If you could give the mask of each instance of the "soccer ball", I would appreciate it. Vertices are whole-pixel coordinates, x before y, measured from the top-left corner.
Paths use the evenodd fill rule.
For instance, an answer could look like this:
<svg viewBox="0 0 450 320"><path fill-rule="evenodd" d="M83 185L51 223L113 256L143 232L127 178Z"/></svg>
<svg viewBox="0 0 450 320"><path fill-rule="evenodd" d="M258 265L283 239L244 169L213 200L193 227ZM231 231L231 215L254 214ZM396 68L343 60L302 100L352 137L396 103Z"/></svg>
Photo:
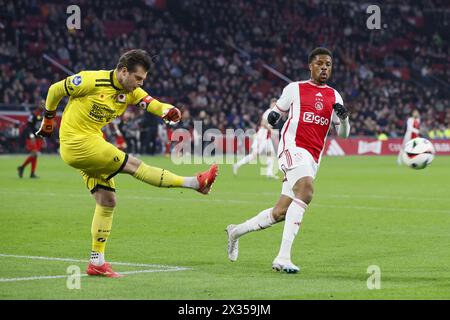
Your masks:
<svg viewBox="0 0 450 320"><path fill-rule="evenodd" d="M402 153L403 162L411 168L416 169L422 169L428 166L432 162L434 158L435 150L433 144L428 140L424 138L415 138L406 143Z"/></svg>

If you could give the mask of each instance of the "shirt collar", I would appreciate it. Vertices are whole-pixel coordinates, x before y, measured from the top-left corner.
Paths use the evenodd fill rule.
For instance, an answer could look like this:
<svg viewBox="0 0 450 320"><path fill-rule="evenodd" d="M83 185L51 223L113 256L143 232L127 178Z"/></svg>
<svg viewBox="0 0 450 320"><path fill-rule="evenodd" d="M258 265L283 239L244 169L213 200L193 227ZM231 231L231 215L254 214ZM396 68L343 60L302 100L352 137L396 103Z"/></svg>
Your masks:
<svg viewBox="0 0 450 320"><path fill-rule="evenodd" d="M116 71L115 69L110 71L110 79L112 87L116 90L119 90L117 91L123 90L123 86L121 85L117 79L117 69Z"/></svg>
<svg viewBox="0 0 450 320"><path fill-rule="evenodd" d="M326 84L322 85L317 85L319 84L314 83L312 79L308 79L310 80L307 80L307 84L308 83L314 86L321 88L326 88L327 86Z"/></svg>

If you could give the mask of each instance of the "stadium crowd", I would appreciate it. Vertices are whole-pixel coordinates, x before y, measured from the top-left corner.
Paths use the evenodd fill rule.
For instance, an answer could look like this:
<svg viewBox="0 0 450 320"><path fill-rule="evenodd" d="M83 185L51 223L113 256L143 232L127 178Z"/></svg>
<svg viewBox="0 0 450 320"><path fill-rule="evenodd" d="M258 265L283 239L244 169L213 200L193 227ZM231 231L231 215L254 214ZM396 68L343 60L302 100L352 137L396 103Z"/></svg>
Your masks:
<svg viewBox="0 0 450 320"><path fill-rule="evenodd" d="M12 1L0 0L0 93L1 111L12 105L37 106L46 95L49 85L67 76L66 72L46 59L44 54L72 72L93 69L113 69L121 53L132 48L143 48L153 55L154 65L144 86L152 95L181 107L184 119L178 126L191 129L194 120L202 120L204 129L212 128L256 128L261 114L268 108L270 98L279 96L286 82L268 69L273 68L288 78L294 80L306 79L308 75L307 55L310 50L319 45L328 47L334 51L334 72L331 85L340 91L351 112L352 136L377 136L381 131L394 138L403 136L407 117L414 108L421 112L423 134L439 138L449 138L450 118L450 33L450 3L445 0L433 0L399 5L387 0L381 6L381 29L368 29L366 7L354 1L323 1L319 0L297 1L266 0L250 1L239 0L225 1L182 0L150 1L75 1L81 9L81 29L68 30L66 26L66 9L72 2L34 0ZM130 145L138 152L154 153L157 139L161 147L164 124L158 119L149 115L143 116L136 107L127 112L118 124ZM17 124L9 124L0 131L3 142L6 135L17 134Z"/></svg>

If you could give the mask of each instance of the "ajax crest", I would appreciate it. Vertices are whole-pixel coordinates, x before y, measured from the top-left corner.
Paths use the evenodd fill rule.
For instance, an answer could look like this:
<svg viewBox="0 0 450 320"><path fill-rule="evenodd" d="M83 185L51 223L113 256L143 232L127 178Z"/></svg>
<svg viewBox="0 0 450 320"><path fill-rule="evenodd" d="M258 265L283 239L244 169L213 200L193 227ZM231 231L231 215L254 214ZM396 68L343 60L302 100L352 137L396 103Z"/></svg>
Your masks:
<svg viewBox="0 0 450 320"><path fill-rule="evenodd" d="M315 104L314 106L317 111L319 111L323 109L323 100L324 102L323 96L319 91L315 96Z"/></svg>

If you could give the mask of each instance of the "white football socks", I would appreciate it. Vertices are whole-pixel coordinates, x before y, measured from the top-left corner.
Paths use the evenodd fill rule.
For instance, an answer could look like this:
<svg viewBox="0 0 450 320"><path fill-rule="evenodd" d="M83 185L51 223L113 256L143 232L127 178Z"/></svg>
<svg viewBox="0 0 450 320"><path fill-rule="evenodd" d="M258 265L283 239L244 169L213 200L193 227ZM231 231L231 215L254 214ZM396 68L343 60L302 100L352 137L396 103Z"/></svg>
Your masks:
<svg viewBox="0 0 450 320"><path fill-rule="evenodd" d="M195 189L198 189L199 187L199 183L196 176L194 177L184 177L183 183L183 187Z"/></svg>
<svg viewBox="0 0 450 320"><path fill-rule="evenodd" d="M237 238L249 232L256 231L267 228L276 223L272 216L272 208L269 208L262 211L257 215L250 219L236 226L233 233Z"/></svg>
<svg viewBox="0 0 450 320"><path fill-rule="evenodd" d="M91 255L90 262L91 263L94 265L99 266L103 265L105 262L104 253L97 252L95 251L91 251Z"/></svg>
<svg viewBox="0 0 450 320"><path fill-rule="evenodd" d="M403 147L402 150L401 148L397 158L397 163L398 165L402 165L403 162L402 157Z"/></svg>
<svg viewBox="0 0 450 320"><path fill-rule="evenodd" d="M266 172L267 176L272 176L274 175L273 170L274 157L272 156L267 156L267 170Z"/></svg>
<svg viewBox="0 0 450 320"><path fill-rule="evenodd" d="M278 258L283 259L290 261L291 259L291 250L293 242L299 230L300 226L304 213L308 206L308 205L299 199L295 198L289 206L286 214L284 227L281 246L278 254Z"/></svg>
<svg viewBox="0 0 450 320"><path fill-rule="evenodd" d="M249 154L236 163L236 167L238 168L243 165L249 163L256 158L257 154L255 153L251 153Z"/></svg>

